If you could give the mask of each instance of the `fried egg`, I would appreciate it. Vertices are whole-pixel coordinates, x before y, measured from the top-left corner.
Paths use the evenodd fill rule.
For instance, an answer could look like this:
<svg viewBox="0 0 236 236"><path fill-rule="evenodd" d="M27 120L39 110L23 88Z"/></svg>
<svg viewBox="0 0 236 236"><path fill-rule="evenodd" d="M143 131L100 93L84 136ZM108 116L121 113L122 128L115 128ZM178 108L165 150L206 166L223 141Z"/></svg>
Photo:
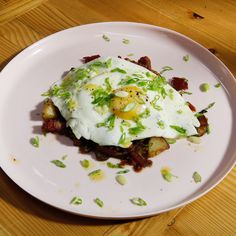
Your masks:
<svg viewBox="0 0 236 236"><path fill-rule="evenodd" d="M81 137L95 142L100 145L110 145L123 147L127 148L131 145L133 140L137 140L155 136L167 138L175 138L191 136L197 134L196 127L199 127L199 122L190 109L182 96L173 88L167 83L165 78L129 61L114 57L101 57L97 59L85 64L78 68L72 69L62 81L60 80L53 84L49 91L49 94L54 104L59 110L74 134L78 139Z"/></svg>

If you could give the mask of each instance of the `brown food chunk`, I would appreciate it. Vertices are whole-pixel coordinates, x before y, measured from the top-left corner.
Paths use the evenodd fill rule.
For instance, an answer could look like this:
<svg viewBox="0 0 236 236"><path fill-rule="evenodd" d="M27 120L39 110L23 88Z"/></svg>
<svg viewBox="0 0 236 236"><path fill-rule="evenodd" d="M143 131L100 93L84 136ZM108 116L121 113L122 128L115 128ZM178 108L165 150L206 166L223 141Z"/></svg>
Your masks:
<svg viewBox="0 0 236 236"><path fill-rule="evenodd" d="M149 157L153 157L168 149L169 149L169 145L165 139L161 137L152 137L149 139L148 146L148 155Z"/></svg>
<svg viewBox="0 0 236 236"><path fill-rule="evenodd" d="M84 62L82 63L87 63L100 57L100 55L93 55L91 56L87 56L83 57L82 61Z"/></svg>
<svg viewBox="0 0 236 236"><path fill-rule="evenodd" d="M187 90L188 88L188 83L187 79L184 78L174 77L172 78L170 83L172 87L178 91L183 90Z"/></svg>
<svg viewBox="0 0 236 236"><path fill-rule="evenodd" d="M203 115L202 115L198 117L199 123L200 121L200 126L197 128L198 136L202 136L207 132L208 126L208 122L207 118Z"/></svg>

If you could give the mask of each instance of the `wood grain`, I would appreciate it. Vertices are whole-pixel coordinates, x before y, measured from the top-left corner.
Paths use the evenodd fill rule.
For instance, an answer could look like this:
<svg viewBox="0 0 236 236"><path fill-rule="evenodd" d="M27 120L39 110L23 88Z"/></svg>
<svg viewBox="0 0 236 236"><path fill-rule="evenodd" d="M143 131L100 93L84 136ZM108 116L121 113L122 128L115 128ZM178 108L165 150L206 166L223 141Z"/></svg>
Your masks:
<svg viewBox="0 0 236 236"><path fill-rule="evenodd" d="M215 55L223 61L236 76L236 2L232 0L200 0L196 1L180 0L128 0L124 1L116 0L112 1L108 0L69 0L0 0L0 69L19 52L36 41L50 34L76 25L106 21L132 21L152 24L175 30L188 36L213 51ZM225 179L218 186L203 197L185 207L145 219L129 221L106 221L86 218L66 213L51 207L35 199L18 187L0 170L0 235L104 235L108 236L133 235L225 235L236 235L236 166Z"/></svg>

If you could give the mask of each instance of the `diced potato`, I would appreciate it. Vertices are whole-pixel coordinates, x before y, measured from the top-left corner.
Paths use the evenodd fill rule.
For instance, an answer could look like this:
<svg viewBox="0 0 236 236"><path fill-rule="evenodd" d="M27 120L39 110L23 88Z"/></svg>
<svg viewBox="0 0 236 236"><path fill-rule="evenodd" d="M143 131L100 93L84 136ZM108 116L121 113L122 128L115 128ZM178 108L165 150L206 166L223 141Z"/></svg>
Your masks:
<svg viewBox="0 0 236 236"><path fill-rule="evenodd" d="M53 119L57 118L58 114L58 112L57 108L56 108L51 100L47 99L47 101L46 99L43 105L42 116L42 118L45 120Z"/></svg>
<svg viewBox="0 0 236 236"><path fill-rule="evenodd" d="M164 151L165 150L169 149L169 145L164 138L160 137L151 137L149 141L148 148L149 146L148 152L148 156L151 157L155 156Z"/></svg>

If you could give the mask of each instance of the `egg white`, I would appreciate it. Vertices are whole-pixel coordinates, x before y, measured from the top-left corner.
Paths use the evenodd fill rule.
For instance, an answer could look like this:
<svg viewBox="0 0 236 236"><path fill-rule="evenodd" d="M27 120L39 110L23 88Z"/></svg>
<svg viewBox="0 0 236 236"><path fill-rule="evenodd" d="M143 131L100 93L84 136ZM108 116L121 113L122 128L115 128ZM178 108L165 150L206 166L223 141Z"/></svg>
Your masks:
<svg viewBox="0 0 236 236"><path fill-rule="evenodd" d="M90 90L85 88L87 84L92 84L97 86L104 87L106 78L108 77L113 91L122 87L119 83L120 81L128 76L133 76L133 74L141 74L145 80L149 80L152 78L146 76L147 71L153 77L157 76L145 68L125 60L114 57L102 57L81 66L70 72L66 77L76 78L77 69L85 68L88 72L88 76L78 81L67 89L71 96L71 98L75 104L74 109L70 110L66 101L63 97L53 95L51 98L53 102L58 108L64 118L74 134L78 139L81 137L91 140L101 145L111 145L125 147L128 146L120 143L121 136L125 133L126 137L131 141L155 136L167 138L179 138L181 134L169 126L177 126L186 130L186 136L198 134L195 127L199 127L199 122L187 105L186 102L182 96L168 84L164 85L165 91L173 90L172 94L173 98L171 100L170 96L163 97L159 95L157 91L147 90L145 95L148 97L148 101L144 100L145 104L141 105L150 110L150 117L140 119L145 129L136 135L129 135L129 128L136 126L136 121L128 120L130 127L122 126L123 119L116 116L114 128L110 130L106 127L97 127L97 124L105 121L112 113L109 109L104 115L97 111L96 106L92 103L94 98L93 97ZM110 64L109 68L97 66L96 70L90 70L90 65L96 62L100 62L104 63L110 60ZM152 106L151 103L155 98L156 94L160 96L156 103L163 109L159 111ZM126 71L125 74L118 72L111 72L114 68L119 68ZM56 82L53 86L57 85L61 86L62 80ZM160 127L157 121L162 121L164 126Z"/></svg>

